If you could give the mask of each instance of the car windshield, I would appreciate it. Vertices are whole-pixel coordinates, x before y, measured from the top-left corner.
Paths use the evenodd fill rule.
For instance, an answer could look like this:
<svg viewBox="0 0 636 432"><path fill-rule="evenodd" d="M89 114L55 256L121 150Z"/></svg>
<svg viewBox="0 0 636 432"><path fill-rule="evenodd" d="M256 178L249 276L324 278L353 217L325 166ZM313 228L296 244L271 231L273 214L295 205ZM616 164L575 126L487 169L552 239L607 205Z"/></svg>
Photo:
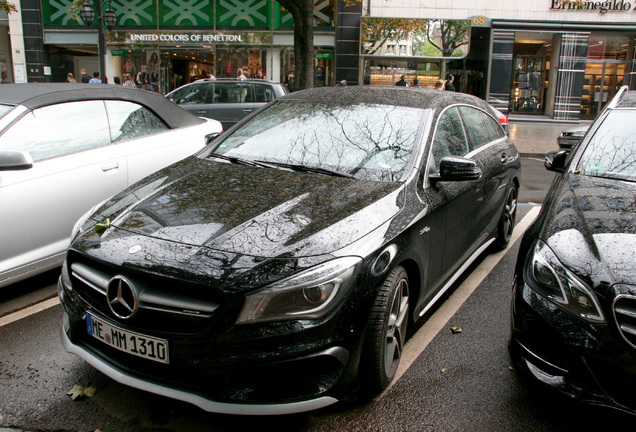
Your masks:
<svg viewBox="0 0 636 432"><path fill-rule="evenodd" d="M382 181L395 181L400 179L414 150L420 125L425 114L424 109L377 104L362 104L334 106L307 101L280 101L226 137L215 150L216 154L263 162L295 169L301 167L322 169L325 173L332 172L363 179Z"/></svg>
<svg viewBox="0 0 636 432"><path fill-rule="evenodd" d="M14 108L14 106L8 105L0 104L0 118L4 117L4 116Z"/></svg>
<svg viewBox="0 0 636 432"><path fill-rule="evenodd" d="M592 137L585 149L578 164L578 170L583 174L593 176L619 179L623 180L636 181L636 124L633 120L634 110L614 110L606 118Z"/></svg>

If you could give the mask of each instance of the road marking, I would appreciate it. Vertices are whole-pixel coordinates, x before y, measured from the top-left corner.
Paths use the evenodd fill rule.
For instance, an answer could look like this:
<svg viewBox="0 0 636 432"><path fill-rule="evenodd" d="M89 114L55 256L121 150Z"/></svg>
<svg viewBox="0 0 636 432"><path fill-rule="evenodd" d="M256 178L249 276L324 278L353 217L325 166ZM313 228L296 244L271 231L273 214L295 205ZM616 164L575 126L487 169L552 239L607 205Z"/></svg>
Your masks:
<svg viewBox="0 0 636 432"><path fill-rule="evenodd" d="M59 300L57 296L48 300L39 303L24 309L18 311L0 318L0 327L4 326L34 314L38 313L55 306L59 304Z"/></svg>
<svg viewBox="0 0 636 432"><path fill-rule="evenodd" d="M438 309L407 342L404 347L401 360L395 377L389 386L379 395L375 399L381 399L409 368L434 338L447 324L459 309L508 251L508 248L502 251L488 255L482 262ZM535 206L526 215L515 227L510 242L510 246L516 242L536 218L542 206Z"/></svg>

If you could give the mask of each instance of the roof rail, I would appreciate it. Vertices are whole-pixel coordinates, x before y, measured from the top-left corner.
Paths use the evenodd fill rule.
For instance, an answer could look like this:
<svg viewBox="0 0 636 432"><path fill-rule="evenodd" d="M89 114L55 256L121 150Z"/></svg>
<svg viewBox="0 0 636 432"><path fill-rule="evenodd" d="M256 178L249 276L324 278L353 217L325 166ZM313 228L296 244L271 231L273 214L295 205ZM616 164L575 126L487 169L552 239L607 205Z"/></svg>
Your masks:
<svg viewBox="0 0 636 432"><path fill-rule="evenodd" d="M629 90L629 89L627 85L623 85L618 91L615 95L606 106L605 108L607 109L611 109L615 108L622 98L625 92Z"/></svg>

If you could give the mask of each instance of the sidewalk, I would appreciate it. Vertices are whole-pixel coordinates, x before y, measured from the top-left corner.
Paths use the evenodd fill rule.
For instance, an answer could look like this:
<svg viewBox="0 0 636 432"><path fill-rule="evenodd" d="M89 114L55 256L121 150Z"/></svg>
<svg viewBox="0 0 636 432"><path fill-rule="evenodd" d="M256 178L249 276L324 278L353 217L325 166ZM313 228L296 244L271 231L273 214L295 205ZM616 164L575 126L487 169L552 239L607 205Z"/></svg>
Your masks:
<svg viewBox="0 0 636 432"><path fill-rule="evenodd" d="M535 157L542 158L549 152L558 150L557 138L563 130L582 124L590 124L592 121L570 122L557 122L546 116L515 116L513 115L509 117L509 135L512 140L523 157Z"/></svg>

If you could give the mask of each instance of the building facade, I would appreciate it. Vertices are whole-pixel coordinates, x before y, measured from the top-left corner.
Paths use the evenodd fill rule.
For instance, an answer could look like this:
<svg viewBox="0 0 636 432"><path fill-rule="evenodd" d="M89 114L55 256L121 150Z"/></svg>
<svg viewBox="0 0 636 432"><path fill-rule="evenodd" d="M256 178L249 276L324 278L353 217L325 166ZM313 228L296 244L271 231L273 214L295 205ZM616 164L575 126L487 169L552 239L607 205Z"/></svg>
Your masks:
<svg viewBox="0 0 636 432"><path fill-rule="evenodd" d="M623 84L633 87L636 72L634 66L634 41L636 37L636 2L610 0L606 1L514 0L454 0L450 2L419 0L365 0L362 6L361 17L386 18L403 17L447 21L464 20L470 23L470 46L461 57L435 61L425 57L383 57L384 71L417 76L424 70L431 70L431 61L435 69L455 74L455 86L458 90L478 95L500 109L513 114L544 115L559 120L592 119ZM379 59L362 51L359 79L367 81Z"/></svg>
<svg viewBox="0 0 636 432"><path fill-rule="evenodd" d="M179 86L203 77L236 77L240 68L247 77L263 77L277 81L285 81L294 68L293 35L294 22L292 16L275 1L269 0L113 0L104 2L104 7L111 7L117 19L116 24L111 30L105 32L106 44L105 63L106 77L111 84L114 78L129 74L140 88L165 93ZM71 71L77 78L83 68L90 73L98 70L96 23L90 28L84 25L78 13L72 14L73 0L41 0L43 27L43 42L50 66L50 81L63 81ZM314 13L316 86L334 85L333 62L335 47L335 0L316 0Z"/></svg>
<svg viewBox="0 0 636 432"><path fill-rule="evenodd" d="M314 0L315 86L334 85L343 80L355 85L393 85L403 74L412 85L416 78L421 86L428 86L452 73L456 90L482 97L501 110L513 114L540 115L566 121L593 118L622 84L633 85L635 76L636 1L540 0L456 0L448 2L421 0ZM106 77L111 83L115 77L130 73L138 87L164 93L203 76L234 77L240 68L247 74L284 82L294 67L293 18L275 0L112 0L104 3L113 9L117 18L115 27L106 33ZM70 71L79 81L80 69L90 72L98 70L96 23L87 28L72 12L73 0L20 0L18 13L0 17L0 51L0 70L9 71L8 79L18 82L64 81Z"/></svg>

